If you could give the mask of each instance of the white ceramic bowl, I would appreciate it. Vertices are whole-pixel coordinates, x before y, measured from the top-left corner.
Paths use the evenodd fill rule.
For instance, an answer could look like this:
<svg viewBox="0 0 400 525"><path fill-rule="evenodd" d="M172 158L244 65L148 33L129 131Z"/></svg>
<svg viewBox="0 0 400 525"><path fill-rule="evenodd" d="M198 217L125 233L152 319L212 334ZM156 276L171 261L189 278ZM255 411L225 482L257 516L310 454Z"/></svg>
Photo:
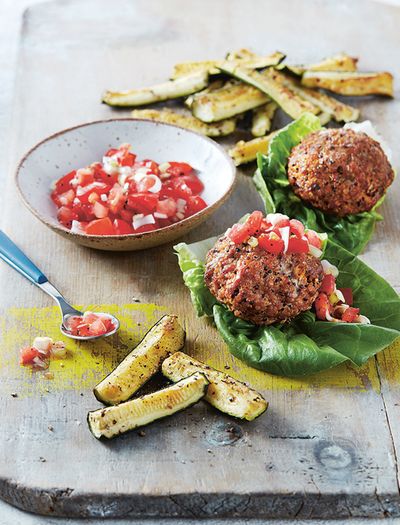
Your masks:
<svg viewBox="0 0 400 525"><path fill-rule="evenodd" d="M172 125L145 120L121 118L91 122L61 131L45 139L31 149L20 162L16 175L16 183L23 201L33 214L54 231L75 242L88 247L112 251L137 250L156 246L176 239L201 223L223 204L232 190L236 171L232 161L223 148L214 141L197 133ZM189 163L195 168L205 187L202 196L208 205L205 209L190 217L168 227L140 234L101 236L72 233L57 221L57 210L50 198L51 184L59 178L74 169L81 168L101 159L105 151L126 142L131 143L133 152L141 159L150 158L160 163L168 161L180 161Z"/></svg>

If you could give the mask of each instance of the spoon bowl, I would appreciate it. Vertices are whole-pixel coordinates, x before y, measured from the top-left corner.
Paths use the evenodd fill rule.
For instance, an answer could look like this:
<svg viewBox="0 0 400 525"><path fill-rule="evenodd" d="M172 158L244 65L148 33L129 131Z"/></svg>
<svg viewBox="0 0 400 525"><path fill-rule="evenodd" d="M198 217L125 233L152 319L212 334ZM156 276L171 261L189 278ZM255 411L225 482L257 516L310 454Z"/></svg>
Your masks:
<svg viewBox="0 0 400 525"><path fill-rule="evenodd" d="M95 336L81 336L72 334L68 329L68 319L73 316L78 315L80 316L84 314L76 310L76 314L67 313L63 316L62 322L60 326L60 330L65 336L76 340L85 341L98 339L110 336L116 333L120 327L120 321L114 316L108 313L102 312L96 312L97 315L107 316L111 321L114 326L114 329L104 334L99 335Z"/></svg>

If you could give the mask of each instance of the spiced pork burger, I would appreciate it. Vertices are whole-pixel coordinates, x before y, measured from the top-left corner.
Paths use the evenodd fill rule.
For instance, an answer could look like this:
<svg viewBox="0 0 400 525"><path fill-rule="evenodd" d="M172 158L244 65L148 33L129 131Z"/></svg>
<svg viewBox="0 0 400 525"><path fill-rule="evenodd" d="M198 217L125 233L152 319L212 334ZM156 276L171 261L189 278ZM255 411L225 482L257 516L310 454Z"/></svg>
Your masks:
<svg viewBox="0 0 400 525"><path fill-rule="evenodd" d="M388 159L379 142L375 140L365 133L343 128L344 129L325 129L309 134L303 141L293 148L288 163L288 178L294 193L304 201L325 212L341 217L371 210L382 197L394 179L394 172Z"/></svg>
<svg viewBox="0 0 400 525"><path fill-rule="evenodd" d="M306 231L301 222L280 214L269 214L265 219L261 212L254 211L244 224L236 224L220 237L213 248L207 254L205 270L205 283L214 296L238 317L258 325L266 325L288 321L305 311L311 308L318 295L324 276L324 272L320 259L323 237L310 230Z"/></svg>

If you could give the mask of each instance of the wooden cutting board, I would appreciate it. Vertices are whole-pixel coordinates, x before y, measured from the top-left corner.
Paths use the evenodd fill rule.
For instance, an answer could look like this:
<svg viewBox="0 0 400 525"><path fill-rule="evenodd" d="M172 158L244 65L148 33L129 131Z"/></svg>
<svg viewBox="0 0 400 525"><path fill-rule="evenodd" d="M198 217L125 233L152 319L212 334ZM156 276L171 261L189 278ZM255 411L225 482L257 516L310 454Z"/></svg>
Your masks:
<svg viewBox="0 0 400 525"><path fill-rule="evenodd" d="M360 369L347 365L304 379L283 379L251 369L230 355L211 324L195 317L170 245L140 253L102 253L76 246L49 231L24 208L16 194L11 172L2 223L4 228L71 300L82 305L97 304L118 314L122 321L121 335L97 344L68 345L70 356L63 364L53 363L54 381L19 367L18 348L40 333L57 336L57 312L47 297L4 264L0 265L1 398L3 403L0 430L0 497L13 504L36 513L73 517L172 516L207 517L312 518L379 517L400 515L398 456L400 449L399 347L391 347ZM44 136L80 122L130 114L126 111L114 111L98 102L104 88L129 88L165 80L176 61L222 57L229 50L246 46L258 52L284 51L296 62L313 61L342 50L361 57L361 69L399 71L398 34L400 11L395 8L364 2L252 0L244 1L130 0L76 0L39 4L25 13L22 32L13 130L13 155L15 160ZM260 389L271 404L267 413L252 423L235 422L202 403L172 418L150 425L142 436L135 432L105 444L95 440L86 427L86 412L99 406L90 389L127 353L154 321L165 312L178 313L188 332L187 352L217 367L229 366L232 374ZM398 262L399 214L396 208L400 193L398 180L391 189L382 211L386 222L380 223L363 259L395 286L399 285ZM244 171L240 170L237 188L227 205L187 238L189 242L217 234L249 210L261 207L261 202ZM399 167L400 102L374 98L357 101L365 118L371 118L393 148L395 165Z"/></svg>

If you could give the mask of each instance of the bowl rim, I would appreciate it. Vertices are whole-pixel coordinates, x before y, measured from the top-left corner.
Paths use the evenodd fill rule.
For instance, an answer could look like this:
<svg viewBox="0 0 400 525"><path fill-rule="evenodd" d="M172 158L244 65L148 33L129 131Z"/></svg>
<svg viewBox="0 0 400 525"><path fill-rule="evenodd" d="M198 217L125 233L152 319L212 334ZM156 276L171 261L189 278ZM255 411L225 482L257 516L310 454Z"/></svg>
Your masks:
<svg viewBox="0 0 400 525"><path fill-rule="evenodd" d="M32 214L49 227L53 229L77 238L123 240L124 239L138 239L152 236L160 232L170 232L178 229L204 214L213 211L224 203L233 191L237 176L237 171L233 161L226 151L219 143L207 136L195 131L173 124L155 121L151 119L143 119L131 117L120 117L95 120L68 127L49 135L32 146L21 158L16 167L14 175L14 180L18 193L24 204L28 208ZM64 226L58 223L54 224L50 222L47 216L43 215L35 208L30 203L26 198L20 186L19 178L22 166L28 157L37 149L45 143L53 139L70 131L91 126L97 124L102 124L110 122L121 122L119 121L142 122L148 122L155 125L176 128L199 137L218 149L227 162L232 176L231 182L222 197L202 210L176 223L147 232L118 235L93 235L77 232L73 232Z"/></svg>

